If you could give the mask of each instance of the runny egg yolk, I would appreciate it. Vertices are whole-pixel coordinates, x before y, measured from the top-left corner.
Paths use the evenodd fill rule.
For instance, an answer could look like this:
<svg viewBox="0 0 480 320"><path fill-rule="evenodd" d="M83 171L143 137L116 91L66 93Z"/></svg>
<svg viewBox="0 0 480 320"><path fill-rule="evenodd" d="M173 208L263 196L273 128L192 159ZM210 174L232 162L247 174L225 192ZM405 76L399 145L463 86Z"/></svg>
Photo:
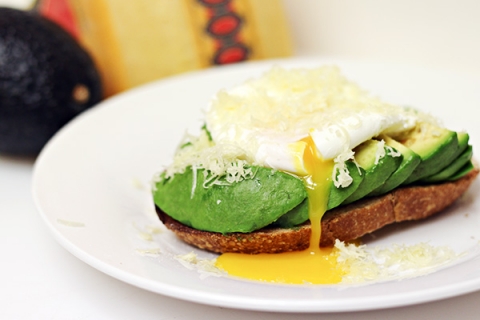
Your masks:
<svg viewBox="0 0 480 320"><path fill-rule="evenodd" d="M336 250L332 248L320 248L321 228L321 220L327 208L328 197L332 181L333 160L324 161L318 151L310 137L309 137L302 140L306 145L303 160L303 165L308 174L303 177L309 200L309 217L311 224L310 244L308 250L273 254L261 254L253 255L233 253L226 253L217 258L216 266L225 271L230 275L253 280L290 284L332 284L340 282L345 272L337 262Z"/></svg>

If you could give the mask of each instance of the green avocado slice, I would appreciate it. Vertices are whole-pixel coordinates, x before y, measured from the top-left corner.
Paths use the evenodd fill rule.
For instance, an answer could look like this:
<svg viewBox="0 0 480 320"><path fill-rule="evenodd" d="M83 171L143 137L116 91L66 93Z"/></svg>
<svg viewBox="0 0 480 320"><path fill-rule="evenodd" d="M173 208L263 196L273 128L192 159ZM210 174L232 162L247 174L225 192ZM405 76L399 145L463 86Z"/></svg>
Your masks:
<svg viewBox="0 0 480 320"><path fill-rule="evenodd" d="M401 153L403 157L402 161L399 166L385 182L379 187L372 191L369 195L372 196L376 196L384 194L394 189L403 183L411 174L415 169L421 162L420 156L405 146L391 138L387 136L382 137L386 144Z"/></svg>
<svg viewBox="0 0 480 320"><path fill-rule="evenodd" d="M308 198L307 198L297 206L288 212L283 215L277 220L272 223L273 228L274 227L287 228L291 228L301 224L305 222L309 219L309 213Z"/></svg>
<svg viewBox="0 0 480 320"><path fill-rule="evenodd" d="M408 136L400 142L411 149L421 157L422 161L415 169L407 180L401 184L406 185L435 174L439 172L451 163L459 155L459 143L457 133L428 123L422 123L412 130Z"/></svg>
<svg viewBox="0 0 480 320"><path fill-rule="evenodd" d="M429 183L434 183L444 181L448 179L456 173L468 163L472 157L473 153L473 149L470 144L463 153L449 165L437 174L428 177L421 180L422 182Z"/></svg>
<svg viewBox="0 0 480 320"><path fill-rule="evenodd" d="M454 174L447 179L445 180L448 181L454 181L459 179L465 176L466 175L475 168L475 167L470 159L461 169L460 169Z"/></svg>
<svg viewBox="0 0 480 320"><path fill-rule="evenodd" d="M342 204L348 204L364 197L380 186L390 177L392 173L396 171L403 159L402 155L398 156L393 156L385 146L385 155L377 161L377 150L382 147L379 141L371 139L365 142L355 148L355 160L365 171L365 176L357 190L348 197Z"/></svg>
<svg viewBox="0 0 480 320"><path fill-rule="evenodd" d="M195 229L221 233L242 232L248 233L268 225L286 213L299 205L307 196L303 181L295 176L268 168L253 166L252 170L256 173L253 178L226 185L214 185L207 188L203 187L204 179L203 170L197 170L196 175L196 183L192 193L194 178L194 172L189 166L183 174L176 174L171 178L167 179L163 178L155 184L156 188L153 194L155 204L167 214L180 222Z"/></svg>
<svg viewBox="0 0 480 320"><path fill-rule="evenodd" d="M468 141L469 143L469 134L465 132L457 132L458 146L457 156L461 154L469 146Z"/></svg>
<svg viewBox="0 0 480 320"><path fill-rule="evenodd" d="M359 188L363 181L366 173L363 168L359 167L352 161L346 161L345 164L350 175L352 179L352 183L348 187L342 188L341 187L337 188L332 182L327 208L329 210L339 206L350 196Z"/></svg>

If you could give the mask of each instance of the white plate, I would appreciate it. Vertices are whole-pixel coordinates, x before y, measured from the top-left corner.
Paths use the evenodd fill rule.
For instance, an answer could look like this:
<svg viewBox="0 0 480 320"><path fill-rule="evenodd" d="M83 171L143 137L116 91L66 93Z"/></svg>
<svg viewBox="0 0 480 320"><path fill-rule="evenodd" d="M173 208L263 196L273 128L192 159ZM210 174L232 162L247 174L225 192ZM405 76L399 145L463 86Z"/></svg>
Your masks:
<svg viewBox="0 0 480 320"><path fill-rule="evenodd" d="M331 312L375 309L408 305L450 297L480 289L480 202L473 196L479 192L480 185L476 181L465 197L446 212L426 221L396 225L379 233L377 238L367 239L368 245L428 242L434 245L449 245L458 252L466 252L463 258L429 275L407 280L379 283L358 287L332 286L291 286L256 283L223 277L204 277L196 270L189 270L172 257L194 251L202 258L212 258L214 255L194 249L180 242L168 231L153 235L149 227L163 227L155 215L149 192L149 182L153 174L169 163L175 149L186 129L195 133L202 124L202 113L210 97L217 91L258 75L273 64L285 66L317 66L326 63L339 65L346 75L370 91L393 103L413 105L432 112L453 129L467 129L475 150L479 150L480 129L478 125L480 101L479 79L422 68L328 59L310 60L291 59L230 66L188 74L153 83L111 98L78 117L61 130L46 146L35 164L33 182L33 195L41 215L58 242L81 260L111 276L138 287L172 297L212 305L245 309L286 312ZM161 254L144 255L139 252L151 248L160 248ZM152 235L151 241L144 235Z"/></svg>

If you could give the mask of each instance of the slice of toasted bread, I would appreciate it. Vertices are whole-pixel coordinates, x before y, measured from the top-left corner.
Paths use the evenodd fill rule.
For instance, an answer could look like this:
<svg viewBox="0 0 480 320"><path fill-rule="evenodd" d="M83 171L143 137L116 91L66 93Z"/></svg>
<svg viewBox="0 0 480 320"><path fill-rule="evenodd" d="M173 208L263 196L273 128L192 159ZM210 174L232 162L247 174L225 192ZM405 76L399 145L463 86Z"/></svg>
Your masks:
<svg viewBox="0 0 480 320"><path fill-rule="evenodd" d="M394 222L423 219L441 211L454 202L467 190L479 172L477 167L466 176L456 181L424 186L414 186L399 188L383 196L368 198L328 211L322 219L322 230L320 243L322 247L333 246L336 239L347 241L354 240ZM197 230L184 225L170 217L156 206L157 213L161 221L181 239L187 243L206 250L219 253L232 252L253 254L262 253L275 253L304 250L309 246L311 227L309 223L290 229L272 228L264 228L251 233L234 233L224 234Z"/></svg>

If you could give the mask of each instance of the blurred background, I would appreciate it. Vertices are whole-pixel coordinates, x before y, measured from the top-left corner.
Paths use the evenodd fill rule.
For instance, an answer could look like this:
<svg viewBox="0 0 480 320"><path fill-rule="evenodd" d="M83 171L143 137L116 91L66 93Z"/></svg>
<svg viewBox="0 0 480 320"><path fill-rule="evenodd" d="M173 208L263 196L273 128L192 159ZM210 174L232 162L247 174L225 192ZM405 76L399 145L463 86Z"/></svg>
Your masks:
<svg viewBox="0 0 480 320"><path fill-rule="evenodd" d="M0 4L26 9L35 7L45 15L63 25L93 56L103 76L106 96L154 79L194 69L210 67L217 58L216 65L239 61L291 56L321 55L355 59L363 59L447 69L480 75L480 2L473 0L426 0L422 1L342 0L338 1L316 0L204 0L197 1L141 0L125 2L109 0L0 0ZM230 46L229 51L214 57L220 46Z"/></svg>
<svg viewBox="0 0 480 320"><path fill-rule="evenodd" d="M15 21L5 22L11 13L0 14L0 49L4 43L4 54L0 56L0 86L3 106L0 110L0 151L15 154L35 154L56 131L72 118L105 98L149 82L185 72L247 61L277 58L315 56L379 62L439 69L476 76L480 75L480 2L475 0L425 0L421 1L343 0L143 0L130 1L104 0L0 0L0 5L23 10L53 22L74 41L67 45L63 33L45 26L41 28L25 22L28 17L16 16ZM32 74L16 72L25 64L42 66L38 71L28 67ZM37 110L37 114L27 117L24 110ZM93 60L85 61L82 50ZM25 97L38 97L34 104ZM32 23L45 25L36 17ZM21 146L24 141L31 141L30 145ZM41 88L33 85L42 81ZM67 48L66 54L58 48ZM22 51L26 57L17 56ZM14 114L16 119L7 121ZM15 82L9 80L23 77Z"/></svg>
<svg viewBox="0 0 480 320"><path fill-rule="evenodd" d="M360 1L350 0L329 1L325 0L283 0L291 30L296 55L323 55L385 61L395 63L419 65L435 68L442 68L480 75L480 2L473 0L425 0L421 1L409 0L396 1L364 0Z"/></svg>

